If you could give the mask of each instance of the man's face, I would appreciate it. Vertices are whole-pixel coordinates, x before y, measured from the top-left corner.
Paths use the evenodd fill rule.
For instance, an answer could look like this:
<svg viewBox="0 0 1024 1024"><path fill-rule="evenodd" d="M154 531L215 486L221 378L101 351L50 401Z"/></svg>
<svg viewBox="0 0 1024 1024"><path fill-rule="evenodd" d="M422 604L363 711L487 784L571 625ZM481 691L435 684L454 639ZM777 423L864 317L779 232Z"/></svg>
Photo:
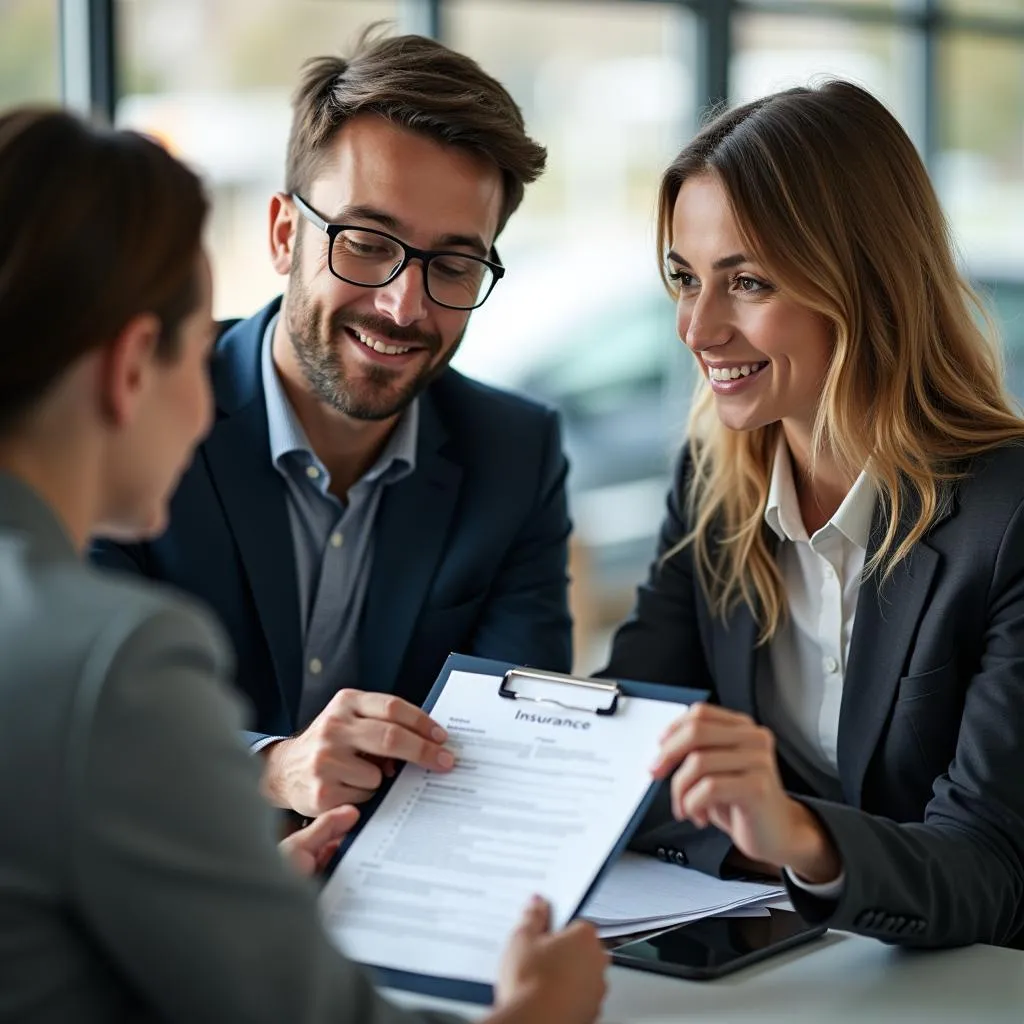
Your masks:
<svg viewBox="0 0 1024 1024"><path fill-rule="evenodd" d="M350 284L333 275L328 266L328 236L306 220L289 200L280 202L273 225L276 269L289 275L282 314L298 366L319 400L358 420L383 420L398 414L451 360L465 331L469 313L440 306L426 295L422 263L413 260L397 278L379 289ZM395 126L375 115L361 115L343 126L318 176L303 199L329 222L382 230L415 247L487 257L495 237L503 197L500 170L478 157ZM290 232L290 243L276 247Z"/></svg>

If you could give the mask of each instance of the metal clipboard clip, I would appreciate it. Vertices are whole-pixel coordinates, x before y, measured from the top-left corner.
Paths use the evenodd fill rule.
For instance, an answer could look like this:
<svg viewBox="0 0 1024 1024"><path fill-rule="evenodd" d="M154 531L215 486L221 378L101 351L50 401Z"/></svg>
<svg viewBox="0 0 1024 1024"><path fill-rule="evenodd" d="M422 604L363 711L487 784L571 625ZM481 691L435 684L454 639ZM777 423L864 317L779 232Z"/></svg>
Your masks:
<svg viewBox="0 0 1024 1024"><path fill-rule="evenodd" d="M601 716L611 716L617 712L621 688L615 683L581 678L563 674L523 668L516 668L505 672L498 690L499 697L552 705L568 710L592 713ZM513 688L516 683L528 681L543 682L567 686L573 686L597 691L610 699L605 706L585 706L572 704L553 698L525 694Z"/></svg>

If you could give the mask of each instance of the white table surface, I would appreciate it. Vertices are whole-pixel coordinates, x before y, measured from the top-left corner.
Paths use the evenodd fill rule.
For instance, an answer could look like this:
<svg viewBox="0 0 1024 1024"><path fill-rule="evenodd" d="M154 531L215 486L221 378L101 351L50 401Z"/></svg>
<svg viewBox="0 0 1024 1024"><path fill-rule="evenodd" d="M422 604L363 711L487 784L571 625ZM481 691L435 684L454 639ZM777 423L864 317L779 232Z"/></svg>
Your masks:
<svg viewBox="0 0 1024 1024"><path fill-rule="evenodd" d="M724 1022L847 1022L861 1024L892 1021L907 1024L942 1021L1024 1023L1024 952L982 945L943 951L909 951L852 935L833 932L816 941L715 981L693 982L612 966L602 1022L717 1024ZM389 990L388 996L403 1005L443 1008L478 1019L486 1010Z"/></svg>

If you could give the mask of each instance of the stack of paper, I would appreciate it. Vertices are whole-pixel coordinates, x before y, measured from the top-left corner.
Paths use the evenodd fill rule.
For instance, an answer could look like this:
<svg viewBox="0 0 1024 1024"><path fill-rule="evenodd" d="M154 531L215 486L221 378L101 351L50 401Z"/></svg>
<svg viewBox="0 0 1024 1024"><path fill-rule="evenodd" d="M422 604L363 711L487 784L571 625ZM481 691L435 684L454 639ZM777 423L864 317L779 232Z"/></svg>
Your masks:
<svg viewBox="0 0 1024 1024"><path fill-rule="evenodd" d="M693 870L634 853L625 853L610 870L583 906L580 915L596 924L603 938L671 927L708 917L728 913L759 913L768 904L777 905L787 897L783 886L717 879Z"/></svg>

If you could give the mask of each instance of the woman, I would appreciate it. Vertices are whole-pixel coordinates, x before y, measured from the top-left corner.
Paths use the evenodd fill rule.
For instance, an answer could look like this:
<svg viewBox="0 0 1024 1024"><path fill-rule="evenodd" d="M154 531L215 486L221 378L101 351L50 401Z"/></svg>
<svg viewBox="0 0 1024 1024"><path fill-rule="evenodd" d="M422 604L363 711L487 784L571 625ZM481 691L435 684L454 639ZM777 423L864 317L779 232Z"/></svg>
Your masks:
<svg viewBox="0 0 1024 1024"><path fill-rule="evenodd" d="M159 147L139 136L91 128L62 112L25 109L0 118L0 571L0 1021L108 1022L151 1017L169 1021L408 1021L428 1019L390 1007L332 947L318 924L314 893L285 867L271 839L272 821L258 799L258 770L236 741L239 716L227 688L232 663L220 631L201 609L166 591L95 574L80 559L88 538L98 531L136 538L158 532L166 520L168 498L213 415L206 366L213 339L210 272L200 244L206 206L198 180ZM505 953L494 1021L591 1021L601 1002L605 957L589 925L546 935L547 907L534 902ZM324 859L356 815L342 808L290 842L292 855L308 870Z"/></svg>
<svg viewBox="0 0 1024 1024"><path fill-rule="evenodd" d="M1019 945L1024 925L1024 428L1005 393L999 358L972 318L973 297L957 272L939 203L910 140L880 103L854 85L833 81L815 89L791 89L725 113L708 125L666 170L660 191L659 226L666 281L677 299L679 336L695 355L703 377L653 566L632 619L619 630L605 674L706 688L713 696L680 719L665 737L652 772L670 780L671 812L641 839L641 848L712 871L733 864L783 872L794 904L807 919L901 943L939 947L977 941Z"/></svg>

